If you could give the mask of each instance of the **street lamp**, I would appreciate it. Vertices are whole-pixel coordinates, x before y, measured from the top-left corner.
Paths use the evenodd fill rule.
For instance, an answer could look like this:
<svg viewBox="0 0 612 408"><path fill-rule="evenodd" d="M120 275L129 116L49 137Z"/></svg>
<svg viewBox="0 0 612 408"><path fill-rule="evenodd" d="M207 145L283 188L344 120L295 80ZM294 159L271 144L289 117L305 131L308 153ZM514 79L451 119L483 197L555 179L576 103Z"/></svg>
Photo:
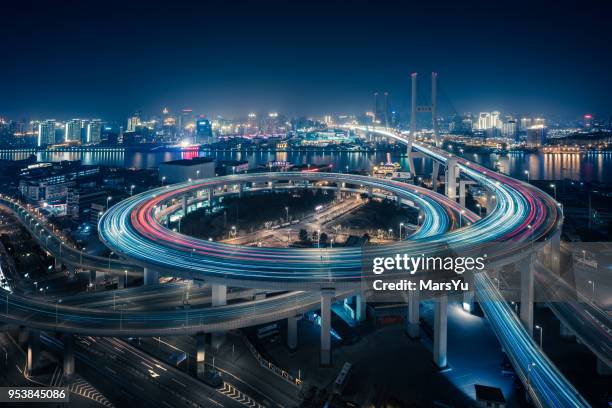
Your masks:
<svg viewBox="0 0 612 408"><path fill-rule="evenodd" d="M531 362L528 366L527 383L527 392L528 390L528 393L531 388L531 374L532 368L534 368L536 367L536 363L535 362Z"/></svg>
<svg viewBox="0 0 612 408"><path fill-rule="evenodd" d="M556 185L554 184L550 184L550 186L554 191L554 196L556 202L557 199L557 192Z"/></svg>
<svg viewBox="0 0 612 408"><path fill-rule="evenodd" d="M317 231L317 235L318 247L320 250L320 240L321 230L319 229Z"/></svg>
<svg viewBox="0 0 612 408"><path fill-rule="evenodd" d="M589 280L588 283L591 284L592 288L592 292L594 298L595 296L595 282L591 280Z"/></svg>
<svg viewBox="0 0 612 408"><path fill-rule="evenodd" d="M402 221L399 225L399 239L402 240L402 227L404 227L404 223Z"/></svg>
<svg viewBox="0 0 612 408"><path fill-rule="evenodd" d="M530 172L527 170L525 170L524 173L526 174L527 178L527 182L530 183Z"/></svg>
<svg viewBox="0 0 612 408"><path fill-rule="evenodd" d="M135 185L131 185L130 190L130 196L134 195L133 194L133 191L135 187Z"/></svg>
<svg viewBox="0 0 612 408"><path fill-rule="evenodd" d="M465 212L464 210L461 210L459 216L459 228L463 227L462 226L462 217Z"/></svg>
<svg viewBox="0 0 612 408"><path fill-rule="evenodd" d="M422 215L418 215L418 225L420 228L422 217Z"/></svg>
<svg viewBox="0 0 612 408"><path fill-rule="evenodd" d="M285 207L286 213L286 221L288 224L289 220L289 207L287 206Z"/></svg>
<svg viewBox="0 0 612 408"><path fill-rule="evenodd" d="M539 335L540 333L539 340L539 344L541 349L543 349L542 344L543 344L542 339L543 341L543 328L541 326L537 325L535 325L535 329L539 330Z"/></svg>
<svg viewBox="0 0 612 408"><path fill-rule="evenodd" d="M164 175L162 178L162 186L163 186L166 179L166 178Z"/></svg>
<svg viewBox="0 0 612 408"><path fill-rule="evenodd" d="M113 199L112 198L111 196L108 196L106 200L106 210L108 210L109 206L109 201Z"/></svg>
<svg viewBox="0 0 612 408"><path fill-rule="evenodd" d="M125 286L123 287L127 288L128 284L128 271L126 270L124 270L125 276Z"/></svg>
<svg viewBox="0 0 612 408"><path fill-rule="evenodd" d="M479 212L479 216L482 217L482 210L481 212L482 206L478 203L477 202L476 207L477 207Z"/></svg>

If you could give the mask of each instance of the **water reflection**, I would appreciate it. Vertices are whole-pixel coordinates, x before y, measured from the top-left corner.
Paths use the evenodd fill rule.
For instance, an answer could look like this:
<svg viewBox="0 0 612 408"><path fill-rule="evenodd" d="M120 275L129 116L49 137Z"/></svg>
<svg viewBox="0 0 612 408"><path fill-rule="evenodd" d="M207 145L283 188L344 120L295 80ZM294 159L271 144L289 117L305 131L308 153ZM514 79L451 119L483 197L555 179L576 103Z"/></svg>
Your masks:
<svg viewBox="0 0 612 408"><path fill-rule="evenodd" d="M220 160L248 160L251 169L271 161L287 161L296 164L310 164L315 165L332 164L334 168L343 171L347 166L353 170L370 170L372 166L388 161L399 162L403 169L407 169L407 159L397 154L378 152L372 154L356 152L270 152L266 151L252 152L200 152L196 151L176 152L98 151L94 152L35 152L38 161L81 160L85 164L123 167L141 169L157 167L161 162L183 158L188 159L195 157L210 155ZM565 178L586 181L612 182L612 153L513 153L506 156L500 156L496 154L470 154L465 157L491 168L497 166L504 173L524 180L526 169L530 174L532 180L542 179L555 180ZM431 159L417 158L414 161L418 174L425 174L431 172ZM11 160L27 159L32 152L5 152L0 152L0 159Z"/></svg>

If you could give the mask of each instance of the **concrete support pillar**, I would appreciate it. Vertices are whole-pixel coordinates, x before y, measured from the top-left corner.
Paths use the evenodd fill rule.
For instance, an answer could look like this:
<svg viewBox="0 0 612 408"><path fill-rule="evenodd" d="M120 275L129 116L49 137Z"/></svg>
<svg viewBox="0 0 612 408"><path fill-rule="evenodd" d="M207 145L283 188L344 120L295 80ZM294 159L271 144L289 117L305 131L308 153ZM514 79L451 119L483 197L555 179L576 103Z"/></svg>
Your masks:
<svg viewBox="0 0 612 408"><path fill-rule="evenodd" d="M321 310L320 314L321 320L321 333L320 365L324 367L330 367L331 365L331 305L335 290L333 289L323 289L321 292Z"/></svg>
<svg viewBox="0 0 612 408"><path fill-rule="evenodd" d="M549 243L550 248L551 266L550 264L551 270L555 275L560 276L561 271L561 267L560 262L561 262L560 249L560 233L556 233L551 239Z"/></svg>
<svg viewBox="0 0 612 408"><path fill-rule="evenodd" d="M373 189L372 187L368 187L367 190L367 195L369 199L370 197L370 200L373 196Z"/></svg>
<svg viewBox="0 0 612 408"><path fill-rule="evenodd" d="M197 367L196 368L198 377L203 376L206 370L205 361L205 353L206 333L197 333L196 336L196 363Z"/></svg>
<svg viewBox="0 0 612 408"><path fill-rule="evenodd" d="M434 320L434 332L433 355L433 360L436 366L441 369L447 367L447 327L448 305L448 295L442 295L437 300L435 305Z"/></svg>
<svg viewBox="0 0 612 408"><path fill-rule="evenodd" d="M183 215L187 215L188 199L188 198L185 194L181 199Z"/></svg>
<svg viewBox="0 0 612 408"><path fill-rule="evenodd" d="M154 285L159 283L159 273L156 271L150 268L144 268L143 273L144 271L144 285Z"/></svg>
<svg viewBox="0 0 612 408"><path fill-rule="evenodd" d="M63 352L63 372L64 380L68 382L71 380L75 372L74 347L74 335L70 334L64 334L63 339L63 343L64 347Z"/></svg>
<svg viewBox="0 0 612 408"><path fill-rule="evenodd" d="M29 375L37 374L36 373L39 367L40 357L40 330L29 329L28 334L26 370Z"/></svg>
<svg viewBox="0 0 612 408"><path fill-rule="evenodd" d="M244 190L245 186L244 183L240 183L239 186L239 198L242 198L244 194Z"/></svg>
<svg viewBox="0 0 612 408"><path fill-rule="evenodd" d="M95 270L90 270L90 277L89 281L90 283L95 285L97 282L97 271Z"/></svg>
<svg viewBox="0 0 612 408"><path fill-rule="evenodd" d="M457 193L457 179L459 175L459 168L456 160L452 159L448 159L446 164L445 177L445 195L450 199L455 201Z"/></svg>
<svg viewBox="0 0 612 408"><path fill-rule="evenodd" d="M287 318L287 346L290 351L296 351L298 344L298 337L297 324L300 316L295 316Z"/></svg>
<svg viewBox="0 0 612 408"><path fill-rule="evenodd" d="M432 188L435 192L437 190L437 186L439 171L439 167L440 163L436 161L433 161L432 166L432 172L431 176L432 180Z"/></svg>
<svg viewBox="0 0 612 408"><path fill-rule="evenodd" d="M364 293L362 293L355 296L355 320L358 322L362 322L366 320L367 316L367 304Z"/></svg>
<svg viewBox="0 0 612 408"><path fill-rule="evenodd" d="M463 301L462 306L463 310L471 314L474 310L474 292L472 291L465 291L463 294Z"/></svg>
<svg viewBox="0 0 612 408"><path fill-rule="evenodd" d="M534 295L534 276L531 256L518 263L520 269L521 277L521 285L520 314L520 319L531 337L533 334L533 317Z"/></svg>
<svg viewBox="0 0 612 408"><path fill-rule="evenodd" d="M212 284L212 307L223 306L227 304L227 286L220 284ZM225 332L220 332L216 333L212 333L211 338L211 344L214 349L219 349L225 340Z"/></svg>
<svg viewBox="0 0 612 408"><path fill-rule="evenodd" d="M397 197L396 195L395 200L397 208L400 208L401 206L401 199L398 195Z"/></svg>
<svg viewBox="0 0 612 408"><path fill-rule="evenodd" d="M488 191L487 190L486 195L486 202L485 206L487 214L487 215L491 213L495 207L496 203L496 198L492 198L496 196L492 192Z"/></svg>
<svg viewBox="0 0 612 408"><path fill-rule="evenodd" d="M415 290L408 292L409 299L405 330L407 335L412 339L416 339L420 338L420 313L419 309L420 301L420 296L419 291Z"/></svg>
<svg viewBox="0 0 612 408"><path fill-rule="evenodd" d="M118 289L122 289L126 288L127 284L125 274L121 274L123 275L117 275L117 287Z"/></svg>
<svg viewBox="0 0 612 408"><path fill-rule="evenodd" d="M467 190L465 186L475 184L475 182L468 180L460 180L459 185L459 195L460 205L465 208L466 202L466 194Z"/></svg>
<svg viewBox="0 0 612 408"><path fill-rule="evenodd" d="M608 366L605 362L598 358L597 361L596 370L598 375L609 377L607 376L612 376L612 368Z"/></svg>

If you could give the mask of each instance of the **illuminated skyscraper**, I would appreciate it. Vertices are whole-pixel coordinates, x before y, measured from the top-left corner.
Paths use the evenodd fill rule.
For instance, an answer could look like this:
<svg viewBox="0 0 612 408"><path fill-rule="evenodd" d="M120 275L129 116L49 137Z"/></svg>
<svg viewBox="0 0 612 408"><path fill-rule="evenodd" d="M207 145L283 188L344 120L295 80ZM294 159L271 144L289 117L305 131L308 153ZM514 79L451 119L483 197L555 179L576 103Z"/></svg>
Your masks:
<svg viewBox="0 0 612 408"><path fill-rule="evenodd" d="M196 122L196 132L195 143L211 143L213 140L212 124L211 124L210 120L203 118L199 118Z"/></svg>
<svg viewBox="0 0 612 408"><path fill-rule="evenodd" d="M542 125L535 125L527 128L527 139L526 143L528 147L539 147L545 144L546 138L546 127Z"/></svg>
<svg viewBox="0 0 612 408"><path fill-rule="evenodd" d="M491 128L491 114L488 112L482 112L479 114L477 128L479 130L486 130Z"/></svg>
<svg viewBox="0 0 612 408"><path fill-rule="evenodd" d="M101 131L102 125L100 119L94 119L87 124L86 138L86 143L90 144L95 144L100 143L101 139Z"/></svg>
<svg viewBox="0 0 612 408"><path fill-rule="evenodd" d="M39 147L44 146L51 145L55 143L55 119L49 119L39 123L38 128L38 133L37 146Z"/></svg>
<svg viewBox="0 0 612 408"><path fill-rule="evenodd" d="M133 115L133 116L128 118L127 129L128 132L132 132L135 131L138 126L140 126L141 120L140 122L140 117L137 115Z"/></svg>
<svg viewBox="0 0 612 408"><path fill-rule="evenodd" d="M77 119L72 119L65 124L65 135L64 142L75 141L81 141L81 120Z"/></svg>
<svg viewBox="0 0 612 408"><path fill-rule="evenodd" d="M192 109L186 108L187 109L182 109L178 118L178 132L181 134L186 134L190 133L188 126L194 123L193 113Z"/></svg>

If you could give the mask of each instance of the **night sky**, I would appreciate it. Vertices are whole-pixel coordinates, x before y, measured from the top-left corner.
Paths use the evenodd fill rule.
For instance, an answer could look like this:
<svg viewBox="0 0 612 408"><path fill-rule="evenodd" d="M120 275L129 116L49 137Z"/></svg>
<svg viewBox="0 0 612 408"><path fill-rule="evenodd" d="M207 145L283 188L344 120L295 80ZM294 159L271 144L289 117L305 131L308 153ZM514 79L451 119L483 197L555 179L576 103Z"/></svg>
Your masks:
<svg viewBox="0 0 612 408"><path fill-rule="evenodd" d="M186 3L182 2L30 1L2 1L0 8L0 116L38 118L100 117L120 121L136 110L156 114L165 105L174 110L189 106L199 113L243 116L250 111L261 112L278 111L293 115L371 111L373 91L389 91L392 107L405 112L409 105L410 72L421 72L423 93L428 86L426 80L432 70L439 71L443 105L460 113L484 110L533 114L539 113L575 116L588 112L609 116L612 112L612 37L610 25L612 6L588 2L493 2L369 1L283 2L237 1Z"/></svg>

